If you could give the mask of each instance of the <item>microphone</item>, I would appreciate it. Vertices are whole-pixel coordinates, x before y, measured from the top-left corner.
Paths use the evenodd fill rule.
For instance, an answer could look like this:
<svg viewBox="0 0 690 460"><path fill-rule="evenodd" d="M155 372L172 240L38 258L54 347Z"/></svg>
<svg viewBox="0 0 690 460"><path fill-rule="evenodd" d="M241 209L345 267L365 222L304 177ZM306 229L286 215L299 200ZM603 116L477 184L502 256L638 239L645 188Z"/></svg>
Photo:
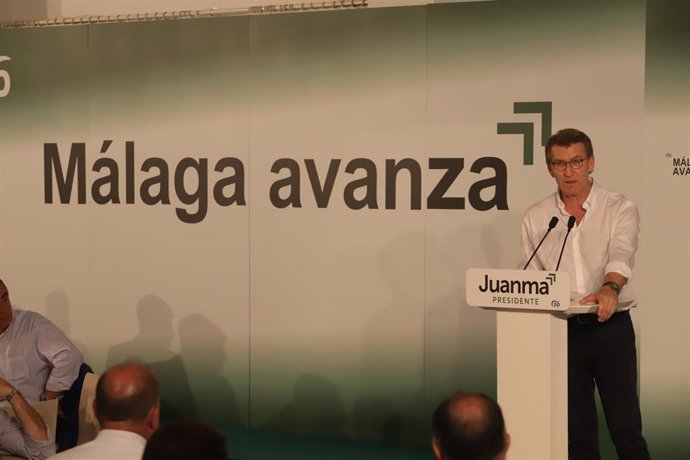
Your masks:
<svg viewBox="0 0 690 460"><path fill-rule="evenodd" d="M567 232L563 242L562 248L559 257L557 265L555 271L557 271L560 265L562 256L568 236L570 232L574 226L576 221L576 219L574 216L570 216L568 220L567 227Z"/></svg>
<svg viewBox="0 0 690 460"><path fill-rule="evenodd" d="M550 221L548 225L548 228L546 232L537 246L529 259L523 268L523 270L527 270L526 269L536 254L546 237L552 229L556 226L559 221L557 217L553 216Z"/></svg>

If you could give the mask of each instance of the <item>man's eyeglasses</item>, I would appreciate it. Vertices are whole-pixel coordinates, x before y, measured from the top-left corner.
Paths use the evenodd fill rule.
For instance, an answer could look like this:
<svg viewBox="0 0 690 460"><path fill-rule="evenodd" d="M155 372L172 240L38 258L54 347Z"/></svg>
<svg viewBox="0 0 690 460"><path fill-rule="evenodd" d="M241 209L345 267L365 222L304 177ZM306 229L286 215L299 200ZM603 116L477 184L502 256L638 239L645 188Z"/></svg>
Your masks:
<svg viewBox="0 0 690 460"><path fill-rule="evenodd" d="M555 160L550 162L551 167L555 170L560 172L565 171L567 165L570 165L571 169L575 169L574 170L582 168L587 158L578 157L573 159L569 161Z"/></svg>

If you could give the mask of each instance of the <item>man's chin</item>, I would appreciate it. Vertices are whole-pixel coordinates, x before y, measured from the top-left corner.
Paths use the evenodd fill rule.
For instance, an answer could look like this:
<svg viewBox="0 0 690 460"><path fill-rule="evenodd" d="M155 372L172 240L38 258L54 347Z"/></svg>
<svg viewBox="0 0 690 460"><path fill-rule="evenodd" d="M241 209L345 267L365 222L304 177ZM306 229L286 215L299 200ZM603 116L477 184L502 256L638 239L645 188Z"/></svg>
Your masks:
<svg viewBox="0 0 690 460"><path fill-rule="evenodd" d="M561 188L561 192L565 195L570 196L577 194L578 190L578 184L576 183L569 183L571 184L565 183L567 184L562 184Z"/></svg>
<svg viewBox="0 0 690 460"><path fill-rule="evenodd" d="M5 331L9 326L12 321L13 317L10 315L9 317L5 316L1 318L0 319L0 333Z"/></svg>

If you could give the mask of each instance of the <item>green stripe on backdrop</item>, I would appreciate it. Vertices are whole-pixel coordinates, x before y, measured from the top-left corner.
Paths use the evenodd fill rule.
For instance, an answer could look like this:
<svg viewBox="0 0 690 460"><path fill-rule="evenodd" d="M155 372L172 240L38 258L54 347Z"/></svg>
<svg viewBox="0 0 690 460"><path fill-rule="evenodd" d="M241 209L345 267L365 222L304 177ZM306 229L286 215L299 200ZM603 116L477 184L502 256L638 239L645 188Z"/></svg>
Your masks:
<svg viewBox="0 0 690 460"><path fill-rule="evenodd" d="M687 119L690 112L690 28L687 23L690 16L690 3L672 0L647 0L646 52L646 80L645 95L646 109L649 115L662 115L666 117L678 115Z"/></svg>

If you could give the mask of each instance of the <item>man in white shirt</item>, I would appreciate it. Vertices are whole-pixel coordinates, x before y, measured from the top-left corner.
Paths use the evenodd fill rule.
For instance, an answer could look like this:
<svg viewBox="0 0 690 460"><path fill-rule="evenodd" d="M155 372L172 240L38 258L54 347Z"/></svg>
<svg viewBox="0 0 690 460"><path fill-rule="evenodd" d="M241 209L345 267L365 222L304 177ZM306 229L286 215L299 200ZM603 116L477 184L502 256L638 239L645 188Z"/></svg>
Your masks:
<svg viewBox="0 0 690 460"><path fill-rule="evenodd" d="M642 434L641 417L637 392L637 363L633 325L628 311L616 312L619 296L632 276L639 229L639 215L636 205L622 195L598 187L590 176L594 169L595 161L591 139L584 133L575 129L564 129L553 135L546 144L546 162L549 173L556 181L559 190L526 210L522 225L522 245L524 261L528 260L541 239L552 216L556 216L563 225L558 225L544 242L529 266L533 269L554 270L558 264L569 218L574 217L576 223L565 246L559 269L570 274L571 290L582 294L580 303L595 303L599 306L596 314L572 316L568 321L568 393L569 459L600 459L594 385L598 388L608 427L620 459L644 460L651 458Z"/></svg>
<svg viewBox="0 0 690 460"><path fill-rule="evenodd" d="M9 416L5 411L0 409L0 449L31 460L42 460L55 453L55 446L52 438L44 421L25 399L19 391L4 379L0 378L0 398L10 404L15 413L15 418Z"/></svg>
<svg viewBox="0 0 690 460"><path fill-rule="evenodd" d="M78 377L82 365L90 371L84 363L80 352L58 327L41 315L31 311L13 310L8 290L4 282L0 279L0 358L0 374L21 392L29 402L61 398L58 416L56 439L61 448L76 444L78 429L78 398L79 386L70 392Z"/></svg>
<svg viewBox="0 0 690 460"><path fill-rule="evenodd" d="M29 403L58 398L62 392L69 390L79 373L79 368L83 362L82 355L60 329L47 319L35 312L20 310L13 310L7 288L2 280L0 280L0 351L0 373L6 380L19 389Z"/></svg>
<svg viewBox="0 0 690 460"><path fill-rule="evenodd" d="M140 364L126 363L113 366L101 376L97 384L94 405L94 411L100 426L100 431L94 440L58 454L52 458L58 460L95 460L100 459L123 460L141 460L146 442L159 426L160 400L160 390L158 381L149 369Z"/></svg>

